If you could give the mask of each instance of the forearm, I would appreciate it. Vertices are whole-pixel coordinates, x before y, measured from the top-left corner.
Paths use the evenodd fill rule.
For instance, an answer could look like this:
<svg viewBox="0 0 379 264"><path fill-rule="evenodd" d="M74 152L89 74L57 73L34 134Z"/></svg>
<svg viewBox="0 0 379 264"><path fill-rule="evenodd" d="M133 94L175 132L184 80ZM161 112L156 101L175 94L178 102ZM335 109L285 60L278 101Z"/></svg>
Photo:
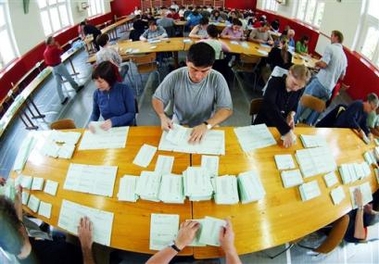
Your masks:
<svg viewBox="0 0 379 264"><path fill-rule="evenodd" d="M178 252L174 250L174 249L170 247L166 247L155 254L145 263L148 264L162 264L169 263L172 258L176 256Z"/></svg>
<svg viewBox="0 0 379 264"><path fill-rule="evenodd" d="M222 108L221 108L216 111L216 112L210 119L206 120L208 123L212 125L212 127L213 127L221 123L227 119L228 117L232 115L233 111L232 109Z"/></svg>
<svg viewBox="0 0 379 264"><path fill-rule="evenodd" d="M233 250L233 251L226 253L225 260L226 260L226 264L240 264L242 263L236 251L237 250Z"/></svg>
<svg viewBox="0 0 379 264"><path fill-rule="evenodd" d="M152 103L153 109L154 109L156 113L160 118L166 116L164 112L164 106L163 102L158 99L154 98L152 99Z"/></svg>
<svg viewBox="0 0 379 264"><path fill-rule="evenodd" d="M95 264L95 262L92 251L90 248L82 248L83 259L83 263L86 264Z"/></svg>
<svg viewBox="0 0 379 264"><path fill-rule="evenodd" d="M112 127L121 126L123 126L129 124L134 120L135 116L135 112L130 112L123 115L110 118L112 122Z"/></svg>
<svg viewBox="0 0 379 264"><path fill-rule="evenodd" d="M363 216L364 212L363 209L357 209L357 211L355 219L354 236L357 239L365 239L366 236L363 221Z"/></svg>

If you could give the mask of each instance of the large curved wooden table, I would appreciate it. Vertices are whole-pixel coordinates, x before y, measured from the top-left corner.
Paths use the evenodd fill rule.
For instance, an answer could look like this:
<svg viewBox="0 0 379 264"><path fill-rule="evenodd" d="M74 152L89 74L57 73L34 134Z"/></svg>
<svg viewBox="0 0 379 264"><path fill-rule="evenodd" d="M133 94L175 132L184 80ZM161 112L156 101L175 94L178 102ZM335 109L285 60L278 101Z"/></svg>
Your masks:
<svg viewBox="0 0 379 264"><path fill-rule="evenodd" d="M131 163L143 143L158 146L161 133L160 127L130 127L126 148L118 149L76 151L71 160L49 158L35 152L30 156L23 173L59 182L58 194L54 197L41 192L31 192L45 202L52 203L53 207L51 220L35 215L52 225L57 226L61 202L64 199L114 213L114 219L111 240L111 247L137 252L154 253L149 248L150 213L163 213L180 214L180 221L210 216L221 218L230 217L236 234L235 243L239 254L245 254L280 245L306 235L334 221L351 210L351 206L348 188L353 185L359 185L368 180L374 192L378 187L373 171L370 177L348 185L343 185L346 197L340 205L333 205L329 194L333 187L327 188L321 175L308 178L304 181L318 180L322 195L307 202L302 202L297 187L284 188L273 158L275 154L294 154L296 150L303 148L300 139L293 147L286 149L278 145L257 150L247 154L242 151L232 127L219 128L225 130L226 155L220 157L219 175L229 174L234 175L250 170L256 171L262 181L266 194L263 199L249 204L225 205L216 205L214 201L196 202L187 201L182 205L158 203L140 200L135 203L117 201L117 195L120 179L124 174L140 175L142 170L154 170L158 154L175 156L173 173L180 173L191 165L200 165L200 155L158 151L148 168L142 168ZM79 163L95 165L118 165L117 177L112 198L93 195L64 190L63 186L69 163ZM375 145L365 145L356 134L349 129L309 128L295 128L295 134L315 134L323 136L327 141L337 164L356 162L363 162L363 153ZM218 257L223 255L219 248L207 246L208 247L186 248L180 255L193 255L198 259ZM275 128L270 128L276 140L280 141L280 136Z"/></svg>

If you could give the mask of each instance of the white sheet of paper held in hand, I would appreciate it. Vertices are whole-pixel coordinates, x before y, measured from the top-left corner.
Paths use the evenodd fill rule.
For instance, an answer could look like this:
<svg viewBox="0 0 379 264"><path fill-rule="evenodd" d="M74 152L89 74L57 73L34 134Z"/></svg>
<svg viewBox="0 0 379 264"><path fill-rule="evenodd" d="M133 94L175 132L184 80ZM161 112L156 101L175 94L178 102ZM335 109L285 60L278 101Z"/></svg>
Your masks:
<svg viewBox="0 0 379 264"><path fill-rule="evenodd" d="M220 229L226 226L226 224L227 224L225 220L215 218L206 216L202 222L201 225L202 225L199 240L200 243L210 245L216 246L220 246L219 237L220 233Z"/></svg>
<svg viewBox="0 0 379 264"><path fill-rule="evenodd" d="M179 227L179 215L171 214L151 214L150 233L150 243L149 248L152 250L160 250L166 247L173 241L174 241L177 235Z"/></svg>
<svg viewBox="0 0 379 264"><path fill-rule="evenodd" d="M157 150L157 147L146 144L144 144L139 151L137 155L133 161L133 164L143 167L147 167L150 163L154 156Z"/></svg>
<svg viewBox="0 0 379 264"><path fill-rule="evenodd" d="M166 140L176 145L178 145L184 142L188 141L188 128L186 128L178 124L173 124L173 128L169 130L166 136Z"/></svg>

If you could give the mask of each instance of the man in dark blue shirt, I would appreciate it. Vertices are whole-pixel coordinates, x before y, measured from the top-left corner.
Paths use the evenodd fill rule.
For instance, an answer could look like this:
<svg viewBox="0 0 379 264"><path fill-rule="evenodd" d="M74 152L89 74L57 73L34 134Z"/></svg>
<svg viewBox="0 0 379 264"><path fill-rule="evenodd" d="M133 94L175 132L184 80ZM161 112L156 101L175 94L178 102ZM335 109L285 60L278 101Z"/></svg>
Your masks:
<svg viewBox="0 0 379 264"><path fill-rule="evenodd" d="M367 101L357 100L350 104L345 111L338 116L334 124L334 127L345 128L349 128L356 129L357 131L363 139L367 138L372 139L372 134L371 134L366 122L368 114L373 111L375 111L378 107L379 101L378 96L374 93L370 93L367 97Z"/></svg>

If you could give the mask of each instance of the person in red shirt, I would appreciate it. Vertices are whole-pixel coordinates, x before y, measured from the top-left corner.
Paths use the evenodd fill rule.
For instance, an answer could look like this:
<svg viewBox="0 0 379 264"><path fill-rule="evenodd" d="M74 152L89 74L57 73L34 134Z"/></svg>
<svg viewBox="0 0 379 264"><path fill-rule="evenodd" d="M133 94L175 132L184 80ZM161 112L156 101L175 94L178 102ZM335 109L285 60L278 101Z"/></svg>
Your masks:
<svg viewBox="0 0 379 264"><path fill-rule="evenodd" d="M62 62L61 57L62 49L58 42L56 42L54 38L51 36L46 39L46 48L43 54L44 60L46 65L53 67L53 72L57 85L57 92L63 106L68 100L68 96L64 96L62 88L62 83L64 77L78 93L84 86L79 86L74 80L68 71L66 67Z"/></svg>

